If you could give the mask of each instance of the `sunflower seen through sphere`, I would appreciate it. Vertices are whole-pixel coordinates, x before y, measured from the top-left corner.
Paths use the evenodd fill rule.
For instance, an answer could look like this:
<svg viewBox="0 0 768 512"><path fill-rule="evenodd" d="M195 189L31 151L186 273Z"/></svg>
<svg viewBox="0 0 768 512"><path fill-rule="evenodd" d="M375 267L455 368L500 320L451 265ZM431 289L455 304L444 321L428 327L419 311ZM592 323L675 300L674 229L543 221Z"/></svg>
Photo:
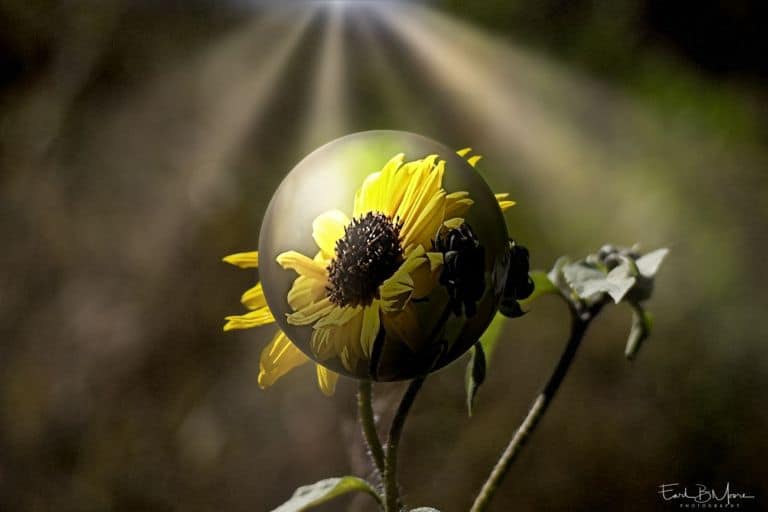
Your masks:
<svg viewBox="0 0 768 512"><path fill-rule="evenodd" d="M260 385L267 386L291 369L312 359L318 364L318 381L323 392L332 393L338 374L373 380L397 380L415 377L450 363L475 343L495 315L503 291L509 262L508 234L501 211L514 204L503 194L495 196L474 167L478 159L464 151L456 152L430 139L406 132L374 131L350 135L336 140L311 153L288 174L272 198L263 221L258 252L233 255L224 260L240 266L258 266L261 283L244 294L242 301L252 312L228 318L226 329L255 327L277 322L280 331L262 353Z"/></svg>

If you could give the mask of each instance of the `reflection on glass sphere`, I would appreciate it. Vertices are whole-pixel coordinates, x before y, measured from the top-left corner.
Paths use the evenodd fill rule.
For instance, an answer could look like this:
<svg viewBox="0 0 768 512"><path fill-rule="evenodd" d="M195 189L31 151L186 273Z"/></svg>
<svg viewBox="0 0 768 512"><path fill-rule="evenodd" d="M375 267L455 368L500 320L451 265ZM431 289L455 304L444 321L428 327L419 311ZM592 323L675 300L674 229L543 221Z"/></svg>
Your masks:
<svg viewBox="0 0 768 512"><path fill-rule="evenodd" d="M259 243L261 279L266 299L281 329L309 357L332 370L351 377L390 381L411 378L441 367L459 357L477 341L497 311L508 264L508 234L496 198L480 174L452 149L420 135L397 131L367 131L339 138L317 149L297 164L283 180L270 202L262 224ZM370 199L368 204L395 204L401 213L371 211L355 216L355 199L367 178L369 186L394 156L403 153L403 163L387 180L399 180L397 185L377 184L374 192L388 191L383 198ZM297 283L297 271L281 267L276 258L289 250L313 259L329 278L304 288L308 292L290 305L288 298L292 289L308 282ZM333 222L345 222L344 228L329 229L335 236L324 256L313 233L313 221L333 210ZM451 193L466 192L472 204L452 218ZM426 172L418 182L418 165L408 163L419 161L436 154L430 173L443 169L442 180ZM309 321L295 322L298 302L302 308L311 303L318 314ZM412 273L400 271L414 254L424 254L420 268ZM426 196L435 186L444 189L434 195L432 204ZM411 188L401 194L393 192L399 185ZM424 251L414 252L415 241L420 241ZM331 325L323 340L318 332Z"/></svg>

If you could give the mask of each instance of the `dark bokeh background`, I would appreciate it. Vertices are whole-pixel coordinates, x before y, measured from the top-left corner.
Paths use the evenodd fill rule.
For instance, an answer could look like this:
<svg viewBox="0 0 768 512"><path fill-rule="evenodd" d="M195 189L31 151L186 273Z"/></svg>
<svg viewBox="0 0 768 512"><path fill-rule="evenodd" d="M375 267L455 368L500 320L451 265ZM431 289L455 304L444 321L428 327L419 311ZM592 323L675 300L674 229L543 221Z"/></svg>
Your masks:
<svg viewBox="0 0 768 512"><path fill-rule="evenodd" d="M766 238L768 212L765 5L760 2L691 3L644 1L442 2L425 9L384 6L392 17L349 11L337 38L326 37L331 14L321 12L297 33L303 7L275 17L271 4L239 2L66 2L2 0L0 12L0 297L0 510L271 510L297 486L335 475L368 472L354 416L354 382L344 380L332 400L319 395L310 367L300 369L264 393L257 388L258 355L271 330L222 334L222 316L240 311L238 296L257 276L219 263L223 254L255 248L265 204L282 177L311 147L344 133L381 127L417 131L456 147L471 145L487 156L480 168L496 190L509 190L520 203L509 216L509 230L531 248L534 267L548 267L559 254L583 255L607 241L672 247L651 306L656 319L654 336L631 365L622 356L629 311L613 307L595 324L557 400L499 493L492 510L662 510L656 491L661 482L726 484L757 495L757 510L768 504L768 410L764 393L768 384ZM412 505L434 505L446 512L465 510L559 354L567 329L565 308L553 298L545 298L523 319L508 323L471 421L465 415L461 361L431 377L408 423L401 459L406 500ZM375 406L386 420L403 386L380 385ZM339 500L324 510L368 510L363 498Z"/></svg>

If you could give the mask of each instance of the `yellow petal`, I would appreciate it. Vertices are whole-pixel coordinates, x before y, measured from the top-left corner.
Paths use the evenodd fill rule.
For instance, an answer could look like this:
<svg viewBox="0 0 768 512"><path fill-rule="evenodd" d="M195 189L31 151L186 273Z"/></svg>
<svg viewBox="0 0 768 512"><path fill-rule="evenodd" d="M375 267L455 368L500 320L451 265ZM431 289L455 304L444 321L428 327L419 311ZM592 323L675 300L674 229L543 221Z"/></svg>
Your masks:
<svg viewBox="0 0 768 512"><path fill-rule="evenodd" d="M315 328L319 328L327 326L343 326L356 316L362 314L362 308L346 306L344 307L334 307L327 315L322 318L315 324Z"/></svg>
<svg viewBox="0 0 768 512"><path fill-rule="evenodd" d="M426 255L428 258L430 265L430 270L434 272L440 269L444 262L444 255L439 252L427 252Z"/></svg>
<svg viewBox="0 0 768 512"><path fill-rule="evenodd" d="M413 298L418 299L429 295L438 283L440 272L443 262L443 254L438 252L429 252L421 265L412 272L412 276L414 283Z"/></svg>
<svg viewBox="0 0 768 512"><path fill-rule="evenodd" d="M464 223L464 219L459 217L455 217L457 218L453 218L446 220L443 224L446 228L451 229L457 229Z"/></svg>
<svg viewBox="0 0 768 512"><path fill-rule="evenodd" d="M515 206L516 202L514 201L499 201L499 206L502 212L504 212L509 209Z"/></svg>
<svg viewBox="0 0 768 512"><path fill-rule="evenodd" d="M472 167L476 167L477 163L483 158L482 155L476 155L467 159L467 161Z"/></svg>
<svg viewBox="0 0 768 512"><path fill-rule="evenodd" d="M517 203L514 201L506 199L509 197L509 193L499 193L494 195L502 211L503 212L514 206Z"/></svg>
<svg viewBox="0 0 768 512"><path fill-rule="evenodd" d="M380 310L379 301L374 300L372 304L364 309L363 315L362 326L360 334L360 345L366 357L370 359L373 345L380 331L380 317L379 312Z"/></svg>
<svg viewBox="0 0 768 512"><path fill-rule="evenodd" d="M232 254L222 258L222 261L243 268L257 268L259 260L258 251L254 251L252 252L245 252Z"/></svg>
<svg viewBox="0 0 768 512"><path fill-rule="evenodd" d="M469 197L469 193L465 191L459 191L447 195L445 199L445 208L444 217L448 218L464 216L468 210L475 202Z"/></svg>
<svg viewBox="0 0 768 512"><path fill-rule="evenodd" d="M235 315L226 317L227 322L222 330L227 331L238 329L246 329L260 326L275 322L274 316L267 306L266 306L242 315Z"/></svg>
<svg viewBox="0 0 768 512"><path fill-rule="evenodd" d="M401 238L403 245L416 244L424 246L430 246L435 238L445 216L445 191L439 190L422 209L416 218L411 220L408 224L403 227L403 232Z"/></svg>
<svg viewBox="0 0 768 512"><path fill-rule="evenodd" d="M257 283L256 285L242 294L241 299L241 303L249 309L254 310L266 306L266 301L261 283Z"/></svg>
<svg viewBox="0 0 768 512"><path fill-rule="evenodd" d="M289 372L293 369L309 361L306 355L295 346L282 331L278 331L272 341L262 350L260 360L260 371L258 377L258 384L263 389L272 385L281 377Z"/></svg>
<svg viewBox="0 0 768 512"><path fill-rule="evenodd" d="M332 311L336 306L326 297L317 302L312 303L305 307L292 313L287 315L287 320L290 325L307 325L312 324Z"/></svg>
<svg viewBox="0 0 768 512"><path fill-rule="evenodd" d="M285 269L290 269L295 271L299 274L308 277L324 282L327 280L327 272L325 268L316 261L295 251L287 251L277 256L276 261Z"/></svg>
<svg viewBox="0 0 768 512"><path fill-rule="evenodd" d="M409 347L413 352L419 352L421 339L424 335L420 326L418 318L413 308L409 306L401 311L392 313L384 313L383 320L385 330L392 333Z"/></svg>
<svg viewBox="0 0 768 512"><path fill-rule="evenodd" d="M317 365L317 374L319 389L327 396L331 396L334 394L338 378L338 374L320 365Z"/></svg>
<svg viewBox="0 0 768 512"><path fill-rule="evenodd" d="M470 147L466 147L455 152L459 155L459 156L464 157L472 151L472 148Z"/></svg>
<svg viewBox="0 0 768 512"><path fill-rule="evenodd" d="M338 324L331 324L327 323L320 325L326 317L315 325L311 341L311 347L318 360L323 361L337 356L347 370L354 373L359 360L364 354L360 341L363 318L363 307L343 308L355 312L351 317L347 313L337 314L344 323ZM348 320L341 319L341 316L346 316Z"/></svg>
<svg viewBox="0 0 768 512"><path fill-rule="evenodd" d="M398 211L398 215L403 224L401 232L403 244L407 246L411 243L420 243L426 246L435 235L444 214L446 192L442 187L442 179L445 168L445 161L440 161L434 164L436 155L432 155L423 160L419 171L415 175L421 174L421 178L413 178ZM411 190L410 185L416 185L417 190Z"/></svg>
<svg viewBox="0 0 768 512"><path fill-rule="evenodd" d="M305 308L310 304L318 301L325 296L326 288L326 283L322 281L304 276L298 276L289 291L287 296L287 300L293 311Z"/></svg>
<svg viewBox="0 0 768 512"><path fill-rule="evenodd" d="M336 242L344 236L346 226L349 224L349 219L344 213L338 210L332 210L321 214L313 222L313 238L322 252L327 258L332 259L335 255L335 250Z"/></svg>
<svg viewBox="0 0 768 512"><path fill-rule="evenodd" d="M333 342L333 337L334 329L330 327L326 327L313 330L311 341L311 347L313 352L317 359L323 361L339 355Z"/></svg>
<svg viewBox="0 0 768 512"><path fill-rule="evenodd" d="M380 172L373 173L367 177L362 186L356 193L353 215L355 218L371 211L381 212L392 218L400 202L407 184L408 176L401 168L403 164L404 154L396 155L386 163Z"/></svg>
<svg viewBox="0 0 768 512"><path fill-rule="evenodd" d="M423 247L419 245L414 248L403 263L393 275L382 283L379 288L379 292L381 301L381 309L385 311L397 311L402 310L411 298L414 290L414 281L411 275L418 267L427 261Z"/></svg>
<svg viewBox="0 0 768 512"><path fill-rule="evenodd" d="M406 229L408 225L418 214L423 207L440 189L442 181L443 166L433 169L437 155L430 155L423 159L405 164L406 172L410 173L407 186L395 216L400 219Z"/></svg>
<svg viewBox="0 0 768 512"><path fill-rule="evenodd" d="M404 308L410 299L413 293L414 283L412 277L407 273L402 273L394 275L383 283L379 289L381 301L381 308L385 311L398 311Z"/></svg>

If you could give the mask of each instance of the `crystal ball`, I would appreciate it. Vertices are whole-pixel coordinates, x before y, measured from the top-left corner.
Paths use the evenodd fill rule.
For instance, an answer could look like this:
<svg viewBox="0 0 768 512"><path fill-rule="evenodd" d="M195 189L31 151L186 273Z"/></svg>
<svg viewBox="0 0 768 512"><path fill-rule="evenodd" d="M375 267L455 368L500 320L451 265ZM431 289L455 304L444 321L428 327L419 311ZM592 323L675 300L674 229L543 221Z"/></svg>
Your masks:
<svg viewBox="0 0 768 512"><path fill-rule="evenodd" d="M280 328L303 353L328 369L353 378L387 381L409 379L437 370L465 353L481 336L498 310L509 263L508 231L497 201L481 174L451 148L415 133L379 130L356 133L331 141L306 156L288 173L275 192L264 215L259 238L260 265L259 272L266 300ZM278 262L278 256L290 252L313 270L299 283L299 272ZM325 238L324 256L312 226L319 217L329 218L327 212L333 212ZM450 202L468 197L461 208ZM356 196L378 197L367 202ZM360 191L366 182L370 186L364 195ZM369 210L363 214L360 205L366 204ZM302 299L288 300L292 294Z"/></svg>

